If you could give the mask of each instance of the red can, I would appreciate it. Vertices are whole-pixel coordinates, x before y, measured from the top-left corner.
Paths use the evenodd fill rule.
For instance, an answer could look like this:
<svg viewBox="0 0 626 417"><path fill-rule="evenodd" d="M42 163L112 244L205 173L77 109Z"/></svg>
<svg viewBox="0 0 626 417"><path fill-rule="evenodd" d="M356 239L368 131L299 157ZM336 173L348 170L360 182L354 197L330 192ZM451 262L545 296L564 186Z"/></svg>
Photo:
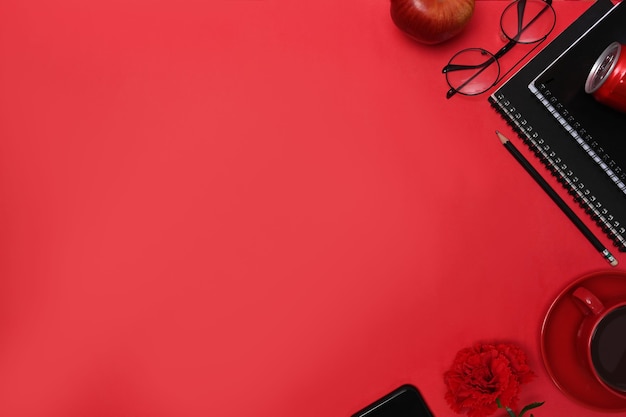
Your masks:
<svg viewBox="0 0 626 417"><path fill-rule="evenodd" d="M605 49L593 65L585 83L585 89L586 93L592 94L597 101L602 103L619 111L626 113L626 52L621 54L623 45L617 42L613 42Z"/></svg>

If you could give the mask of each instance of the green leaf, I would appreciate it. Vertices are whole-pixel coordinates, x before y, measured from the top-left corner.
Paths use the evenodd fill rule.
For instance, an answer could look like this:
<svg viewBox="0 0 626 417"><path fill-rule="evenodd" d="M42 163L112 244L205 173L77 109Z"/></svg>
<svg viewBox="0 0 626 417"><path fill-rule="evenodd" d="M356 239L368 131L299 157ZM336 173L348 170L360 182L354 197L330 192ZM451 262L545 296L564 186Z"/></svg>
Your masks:
<svg viewBox="0 0 626 417"><path fill-rule="evenodd" d="M499 409L500 408L504 408L501 403L500 399L498 398L496 398L496 403Z"/></svg>
<svg viewBox="0 0 626 417"><path fill-rule="evenodd" d="M522 417L524 414L526 412L532 409L542 406L545 403L543 402L533 402L524 407L521 411L518 417ZM531 416L532 417L533 417L532 413Z"/></svg>

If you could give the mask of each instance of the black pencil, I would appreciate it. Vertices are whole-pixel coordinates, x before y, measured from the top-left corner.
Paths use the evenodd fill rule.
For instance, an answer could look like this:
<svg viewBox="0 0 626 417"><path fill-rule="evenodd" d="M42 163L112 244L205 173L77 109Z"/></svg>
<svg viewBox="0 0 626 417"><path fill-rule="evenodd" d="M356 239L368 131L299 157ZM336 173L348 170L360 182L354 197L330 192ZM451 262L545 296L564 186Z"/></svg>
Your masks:
<svg viewBox="0 0 626 417"><path fill-rule="evenodd" d="M591 231L539 173L518 150L505 136L498 131L495 132L505 147L511 154L540 186L589 241L604 257L612 266L616 266L618 262L605 246L599 241Z"/></svg>

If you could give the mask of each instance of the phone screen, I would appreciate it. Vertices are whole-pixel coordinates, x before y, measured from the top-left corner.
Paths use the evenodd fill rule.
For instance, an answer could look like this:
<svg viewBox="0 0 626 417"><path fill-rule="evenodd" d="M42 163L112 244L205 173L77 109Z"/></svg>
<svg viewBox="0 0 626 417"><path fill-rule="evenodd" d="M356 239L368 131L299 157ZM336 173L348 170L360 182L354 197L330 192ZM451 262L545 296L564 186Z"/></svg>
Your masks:
<svg viewBox="0 0 626 417"><path fill-rule="evenodd" d="M404 385L362 410L351 417L434 417L418 390L413 385Z"/></svg>

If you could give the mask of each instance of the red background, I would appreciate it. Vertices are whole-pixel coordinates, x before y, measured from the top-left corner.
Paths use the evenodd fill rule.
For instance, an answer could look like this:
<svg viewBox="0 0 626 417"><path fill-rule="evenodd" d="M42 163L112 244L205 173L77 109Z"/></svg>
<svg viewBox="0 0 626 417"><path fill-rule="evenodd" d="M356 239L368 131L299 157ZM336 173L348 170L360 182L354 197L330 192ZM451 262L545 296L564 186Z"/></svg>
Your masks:
<svg viewBox="0 0 626 417"><path fill-rule="evenodd" d="M483 97L445 99L446 83L440 71L454 51L467 47L499 48L498 18L504 2L479 1L468 29L452 42L430 48L410 41L390 21L388 0L154 0L30 1L4 0L0 7L0 412L4 416L346 416L403 383L416 384L437 416L453 415L444 401L442 375L459 349L478 341L511 341L526 349L538 378L523 389L522 402L547 400L535 415L601 416L567 399L548 379L539 354L539 326L553 298L578 276L610 267L504 149L493 132L498 129L522 145ZM592 3L556 1L557 34Z"/></svg>

